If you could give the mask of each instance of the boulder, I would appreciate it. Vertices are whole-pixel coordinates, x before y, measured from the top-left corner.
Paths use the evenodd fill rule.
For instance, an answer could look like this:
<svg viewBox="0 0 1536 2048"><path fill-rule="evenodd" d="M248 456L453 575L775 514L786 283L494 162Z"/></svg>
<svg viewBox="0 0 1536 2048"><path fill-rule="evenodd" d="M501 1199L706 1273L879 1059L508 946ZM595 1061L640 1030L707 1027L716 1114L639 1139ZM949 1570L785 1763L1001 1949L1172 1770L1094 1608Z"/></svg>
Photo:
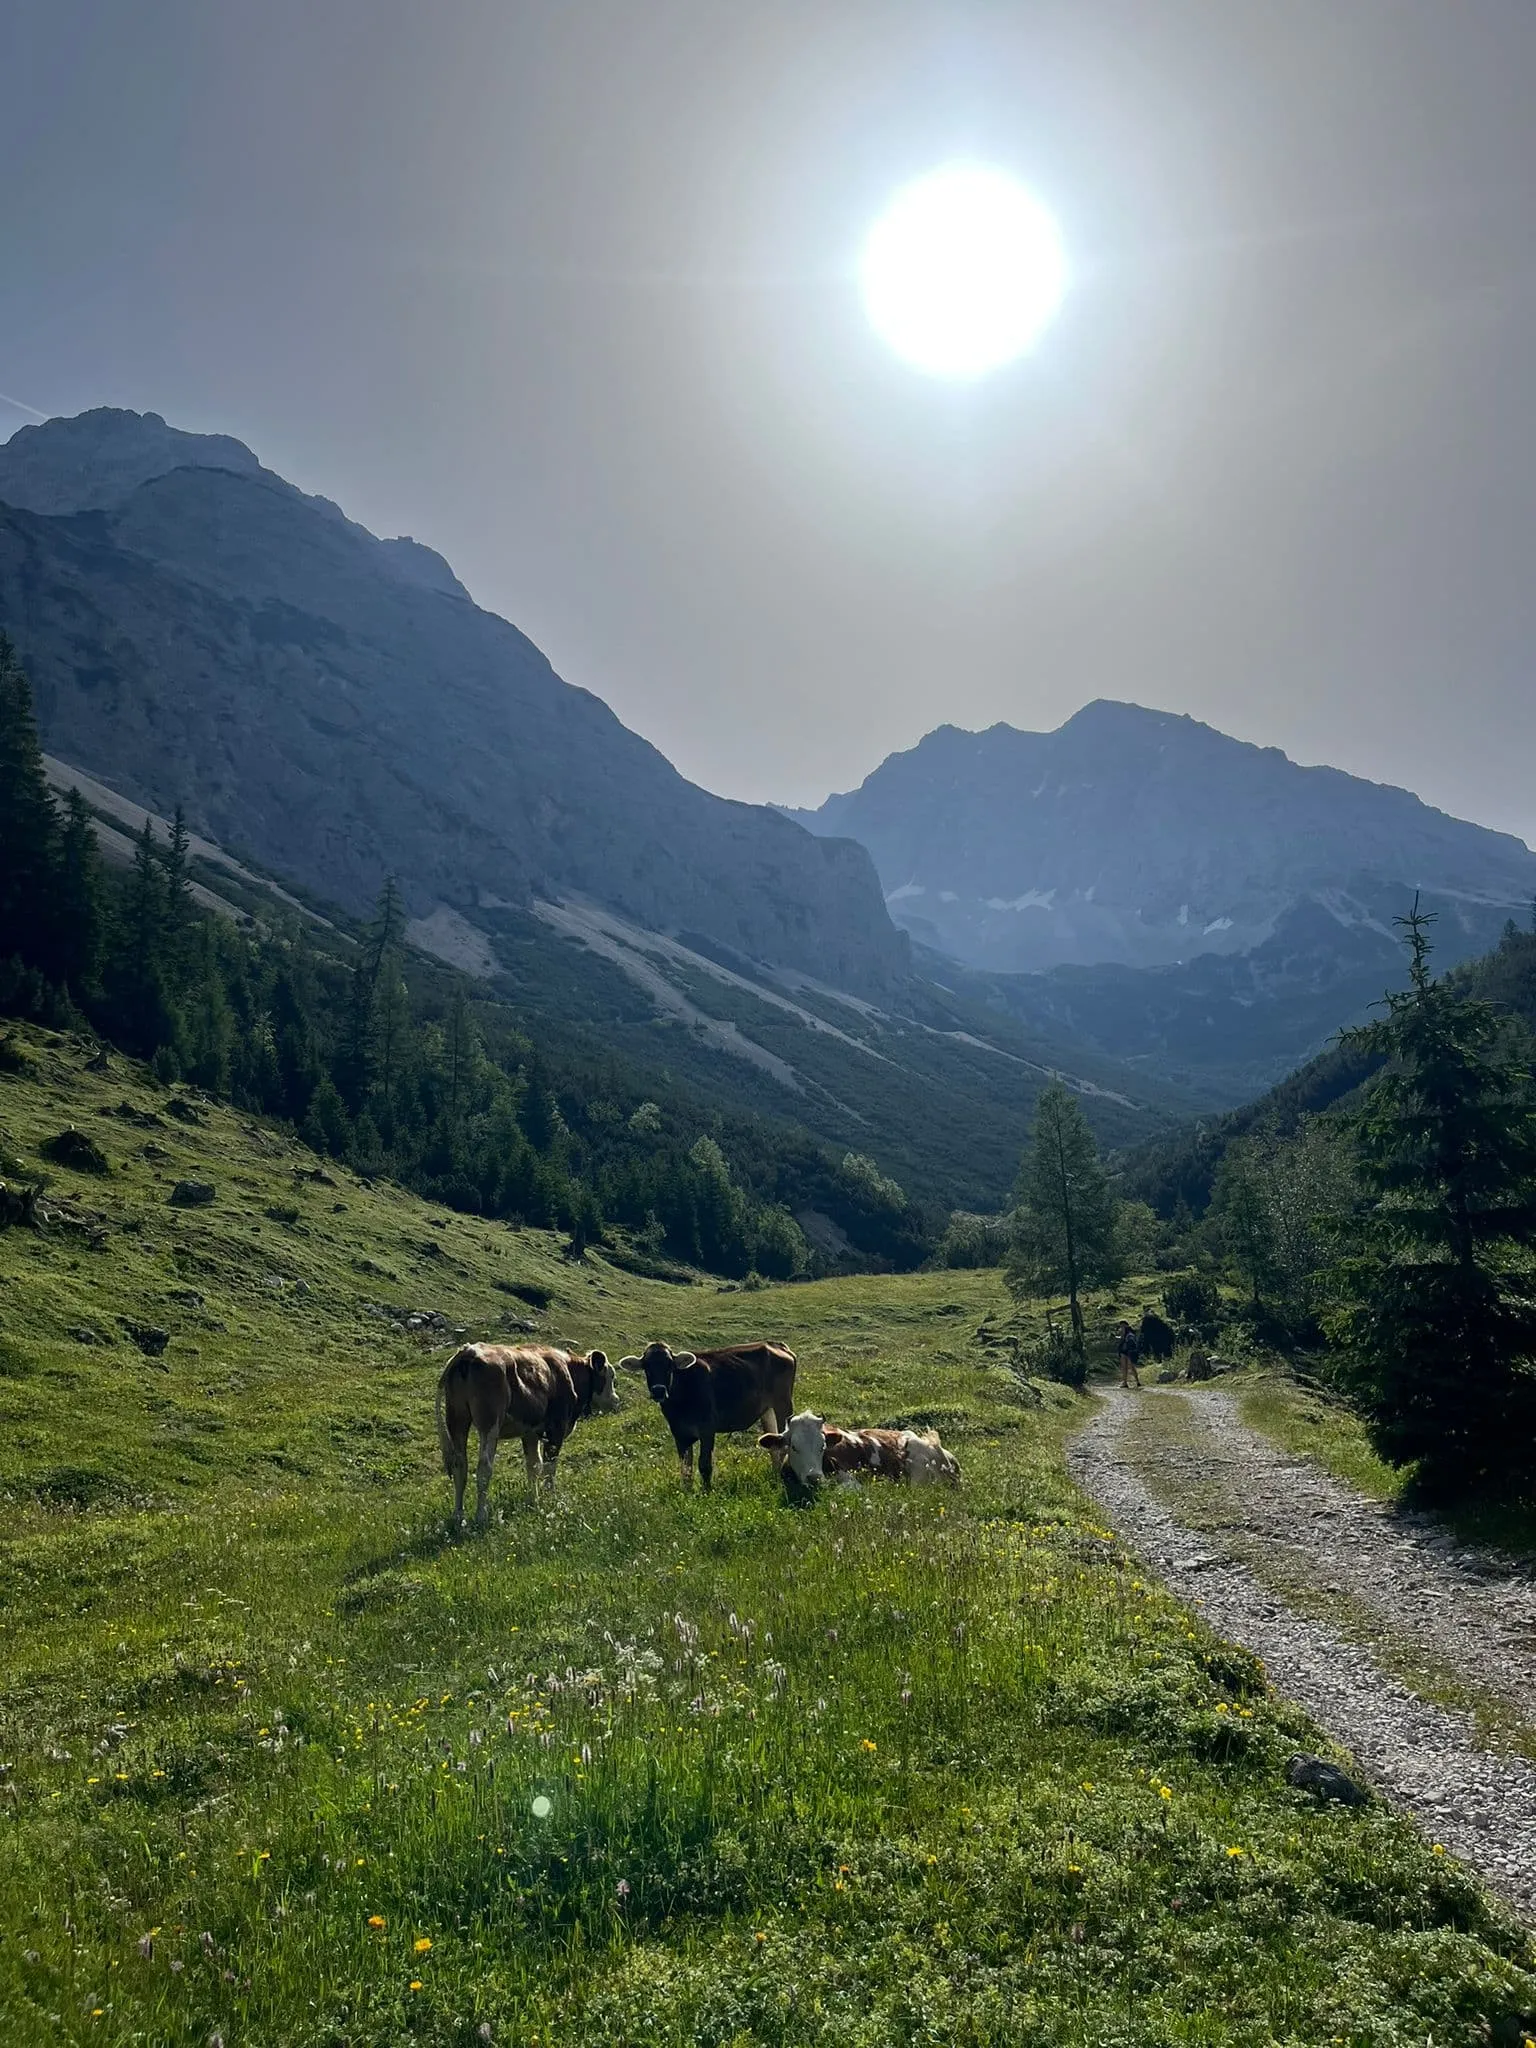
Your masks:
<svg viewBox="0 0 1536 2048"><path fill-rule="evenodd" d="M170 1340L170 1332L155 1326L138 1323L126 1317L120 1317L119 1321L128 1336L146 1357L157 1358L162 1356Z"/></svg>
<svg viewBox="0 0 1536 2048"><path fill-rule="evenodd" d="M1369 1793L1339 1767L1315 1755L1301 1752L1291 1757L1286 1768L1286 1780L1295 1788L1309 1792L1318 1797L1350 1805L1361 1805L1368 1802Z"/></svg>
<svg viewBox="0 0 1536 2048"><path fill-rule="evenodd" d="M40 1149L45 1157L54 1163L75 1171L104 1175L110 1172L110 1166L105 1154L90 1136L72 1125L44 1143Z"/></svg>
<svg viewBox="0 0 1536 2048"><path fill-rule="evenodd" d="M176 1181L168 1198L172 1205L182 1207L210 1206L216 1199L215 1184L190 1179Z"/></svg>

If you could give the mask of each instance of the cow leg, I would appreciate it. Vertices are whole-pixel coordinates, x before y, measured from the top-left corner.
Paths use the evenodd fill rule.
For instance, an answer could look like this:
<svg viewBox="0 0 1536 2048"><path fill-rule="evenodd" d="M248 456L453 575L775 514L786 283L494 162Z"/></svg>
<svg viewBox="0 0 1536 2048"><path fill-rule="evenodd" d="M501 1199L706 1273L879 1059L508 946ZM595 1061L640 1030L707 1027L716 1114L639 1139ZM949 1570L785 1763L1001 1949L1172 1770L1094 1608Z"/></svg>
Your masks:
<svg viewBox="0 0 1536 2048"><path fill-rule="evenodd" d="M555 1489L558 1459L560 1454L561 1444L547 1439L543 1445L543 1482L546 1493L552 1496Z"/></svg>
<svg viewBox="0 0 1536 2048"><path fill-rule="evenodd" d="M705 1494L711 1490L713 1469L714 1434L708 1434L701 1438L699 1445L699 1468L702 1487Z"/></svg>
<svg viewBox="0 0 1536 2048"><path fill-rule="evenodd" d="M691 1442L685 1445L679 1443L678 1451L682 1484L687 1489L691 1490L694 1482L694 1444Z"/></svg>
<svg viewBox="0 0 1536 2048"><path fill-rule="evenodd" d="M451 1438L445 1442L445 1462L454 1487L453 1525L455 1532L462 1533L464 1525L464 1496L468 1477L467 1428L464 1436Z"/></svg>
<svg viewBox="0 0 1536 2048"><path fill-rule="evenodd" d="M476 1522L481 1529L487 1525L489 1512L488 1500L499 1434L499 1424L490 1424L481 1431L476 1475L477 1491Z"/></svg>
<svg viewBox="0 0 1536 2048"><path fill-rule="evenodd" d="M775 1407L769 1407L760 1418L758 1427L760 1434L785 1434L785 1442L783 1450L769 1449L769 1454L776 1471L782 1472L787 1460L788 1450L787 1434L789 1417L778 1417Z"/></svg>
<svg viewBox="0 0 1536 2048"><path fill-rule="evenodd" d="M523 1438L523 1447L528 1490L530 1500L536 1499L538 1490L541 1458L539 1440L535 1437Z"/></svg>

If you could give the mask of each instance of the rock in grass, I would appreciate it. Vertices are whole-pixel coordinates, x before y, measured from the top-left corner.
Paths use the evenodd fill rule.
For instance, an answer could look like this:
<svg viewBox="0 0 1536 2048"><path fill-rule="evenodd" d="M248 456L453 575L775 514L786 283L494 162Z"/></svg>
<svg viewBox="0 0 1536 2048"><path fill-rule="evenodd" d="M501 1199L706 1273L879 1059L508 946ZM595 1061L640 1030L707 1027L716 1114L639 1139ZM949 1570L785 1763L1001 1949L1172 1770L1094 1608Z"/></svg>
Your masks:
<svg viewBox="0 0 1536 2048"><path fill-rule="evenodd" d="M184 1098L173 1097L165 1104L167 1113L186 1124L193 1125L202 1124L206 1120L201 1110Z"/></svg>
<svg viewBox="0 0 1536 2048"><path fill-rule="evenodd" d="M170 1332L155 1326L143 1324L124 1317L119 1319L127 1335L146 1357L157 1358L162 1356L170 1340Z"/></svg>
<svg viewBox="0 0 1536 2048"><path fill-rule="evenodd" d="M1315 1755L1302 1753L1291 1757L1286 1769L1286 1779L1293 1787L1310 1792L1319 1797L1350 1805L1361 1805L1367 1803L1369 1796L1366 1790L1340 1768Z"/></svg>
<svg viewBox="0 0 1536 2048"><path fill-rule="evenodd" d="M106 1156L90 1136L72 1125L44 1143L40 1149L45 1157L54 1163L76 1171L104 1175L110 1172L110 1166Z"/></svg>
<svg viewBox="0 0 1536 2048"><path fill-rule="evenodd" d="M216 1187L212 1183L194 1180L178 1180L173 1186L168 1199L171 1205L182 1207L210 1206L216 1200Z"/></svg>

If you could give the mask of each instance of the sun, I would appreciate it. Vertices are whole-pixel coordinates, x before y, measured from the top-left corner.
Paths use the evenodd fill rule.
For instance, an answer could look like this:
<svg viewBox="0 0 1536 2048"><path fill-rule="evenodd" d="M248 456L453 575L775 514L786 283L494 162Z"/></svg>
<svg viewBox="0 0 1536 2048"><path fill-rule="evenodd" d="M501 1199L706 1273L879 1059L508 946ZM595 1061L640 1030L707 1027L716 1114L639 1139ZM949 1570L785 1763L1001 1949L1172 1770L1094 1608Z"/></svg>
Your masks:
<svg viewBox="0 0 1536 2048"><path fill-rule="evenodd" d="M1056 313L1066 289L1066 259L1055 221L1037 199L1006 173L980 165L957 163L935 170L902 189L868 235L860 266L865 305L874 327L902 360L935 377L971 379L1007 364L1030 348Z"/></svg>

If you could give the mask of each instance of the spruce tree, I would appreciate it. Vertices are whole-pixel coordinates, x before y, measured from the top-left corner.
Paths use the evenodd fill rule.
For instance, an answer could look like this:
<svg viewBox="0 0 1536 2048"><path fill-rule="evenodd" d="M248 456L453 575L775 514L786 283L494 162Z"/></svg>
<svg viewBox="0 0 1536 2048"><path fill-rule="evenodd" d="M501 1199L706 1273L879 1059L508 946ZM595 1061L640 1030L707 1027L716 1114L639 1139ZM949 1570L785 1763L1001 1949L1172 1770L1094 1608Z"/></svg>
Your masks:
<svg viewBox="0 0 1536 2048"><path fill-rule="evenodd" d="M1033 1140L1022 1164L1017 1185L1018 1217L1014 1247L1006 1277L1011 1290L1024 1298L1059 1289L1068 1295L1073 1348L1082 1356L1085 1327L1079 1294L1085 1289L1118 1278L1115 1200L1090 1128L1076 1099L1060 1081L1051 1081L1038 1100Z"/></svg>
<svg viewBox="0 0 1536 2048"><path fill-rule="evenodd" d="M67 794L65 819L59 841L56 892L58 931L54 954L60 976L77 998L85 999L98 991L105 938L102 865L94 826L78 789L71 788Z"/></svg>
<svg viewBox="0 0 1536 2048"><path fill-rule="evenodd" d="M1386 998L1386 1016L1346 1035L1344 1042L1387 1061L1351 1125L1366 1202L1355 1248L1338 1269L1344 1304L1331 1320L1349 1384L1365 1414L1376 1449L1395 1464L1414 1465L1425 1491L1444 1497L1510 1493L1530 1484L1536 1410L1536 1113L1530 1071L1493 1004L1466 996L1429 973L1429 923L1416 901L1403 926L1411 956L1409 987Z"/></svg>
<svg viewBox="0 0 1536 2048"><path fill-rule="evenodd" d="M54 969L59 909L57 899L59 822L55 802L46 780L29 684L9 640L0 634L0 961L13 955L51 975Z"/></svg>

